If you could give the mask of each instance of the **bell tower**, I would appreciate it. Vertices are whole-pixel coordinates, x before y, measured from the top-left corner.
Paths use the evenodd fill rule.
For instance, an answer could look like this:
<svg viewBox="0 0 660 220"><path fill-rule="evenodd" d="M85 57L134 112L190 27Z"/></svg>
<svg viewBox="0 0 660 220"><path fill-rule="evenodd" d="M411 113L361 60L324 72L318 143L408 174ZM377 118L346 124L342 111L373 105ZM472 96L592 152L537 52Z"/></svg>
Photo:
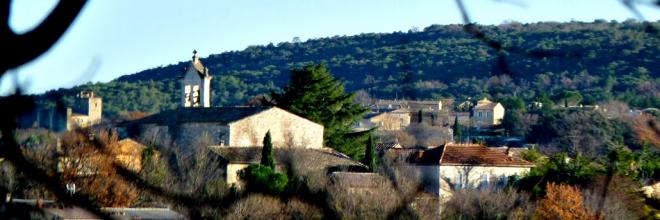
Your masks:
<svg viewBox="0 0 660 220"><path fill-rule="evenodd" d="M210 84L212 77L207 68L203 66L197 55L197 51L194 49L191 63L185 70L184 75L180 78L181 88L181 103L183 108L192 107L210 107Z"/></svg>

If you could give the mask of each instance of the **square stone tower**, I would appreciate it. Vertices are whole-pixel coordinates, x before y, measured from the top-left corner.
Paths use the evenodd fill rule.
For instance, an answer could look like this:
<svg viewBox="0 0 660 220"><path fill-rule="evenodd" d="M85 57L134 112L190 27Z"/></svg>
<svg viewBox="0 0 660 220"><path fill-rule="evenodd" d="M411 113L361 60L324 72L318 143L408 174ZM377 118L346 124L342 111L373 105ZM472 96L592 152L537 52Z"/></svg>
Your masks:
<svg viewBox="0 0 660 220"><path fill-rule="evenodd" d="M72 111L73 114L82 116L86 116L85 124L95 124L101 121L102 117L102 97L96 97L93 92L89 91L84 91L77 94Z"/></svg>
<svg viewBox="0 0 660 220"><path fill-rule="evenodd" d="M195 49L190 65L185 70L184 75L180 78L181 86L181 103L183 108L192 107L210 107L210 84L212 77L209 72L208 68L204 67L200 61L198 56L196 55L197 51Z"/></svg>

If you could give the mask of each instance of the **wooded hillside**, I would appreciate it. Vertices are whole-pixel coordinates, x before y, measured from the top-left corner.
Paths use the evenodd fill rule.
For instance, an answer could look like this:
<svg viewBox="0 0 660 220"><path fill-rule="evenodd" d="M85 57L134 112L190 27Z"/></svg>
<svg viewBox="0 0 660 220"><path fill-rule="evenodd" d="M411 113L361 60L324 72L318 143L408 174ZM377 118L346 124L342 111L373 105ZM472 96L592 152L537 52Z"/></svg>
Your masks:
<svg viewBox="0 0 660 220"><path fill-rule="evenodd" d="M577 91L582 95L582 104L591 104L599 101L617 99L637 107L660 107L660 32L660 22L642 23L632 21L620 22L595 21L590 23L575 22L567 23L539 23L531 24L509 23L496 26L477 26L489 38L500 43L506 50L501 54L508 68L502 70L497 51L481 40L465 32L462 25L433 25L418 31L361 34L354 36L338 36L309 40L305 42L291 42L248 47L244 50L213 54L201 60L214 76L212 83L212 105L232 105L244 103L255 95L266 94L286 84L289 76L289 69L311 63L326 63L333 74L344 81L347 91L366 90L370 94L379 98L394 98L425 99L445 97L460 98L486 96L493 98L516 95L526 101L547 97L557 100L567 91ZM120 77L108 83L89 84L48 92L38 97L45 103L61 98L68 103L77 91L91 89L104 98L104 115L113 116L122 111L136 111L155 112L176 107L178 103L178 85L176 81L189 61L184 60L177 64L159 67Z"/></svg>

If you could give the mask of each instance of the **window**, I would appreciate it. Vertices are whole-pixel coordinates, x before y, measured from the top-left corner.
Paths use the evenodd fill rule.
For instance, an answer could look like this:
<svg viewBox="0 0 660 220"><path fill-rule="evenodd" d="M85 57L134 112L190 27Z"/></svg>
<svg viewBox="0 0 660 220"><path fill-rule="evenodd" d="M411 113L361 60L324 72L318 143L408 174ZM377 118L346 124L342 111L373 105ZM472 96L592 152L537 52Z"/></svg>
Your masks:
<svg viewBox="0 0 660 220"><path fill-rule="evenodd" d="M186 106L190 105L190 100L191 86L189 85L185 85L184 90L184 102Z"/></svg>
<svg viewBox="0 0 660 220"><path fill-rule="evenodd" d="M481 118L482 118L482 113L480 110L478 113L478 117Z"/></svg>
<svg viewBox="0 0 660 220"><path fill-rule="evenodd" d="M456 189L460 189L463 188L463 183L461 174L457 174L456 179L455 177L456 181L455 186Z"/></svg>

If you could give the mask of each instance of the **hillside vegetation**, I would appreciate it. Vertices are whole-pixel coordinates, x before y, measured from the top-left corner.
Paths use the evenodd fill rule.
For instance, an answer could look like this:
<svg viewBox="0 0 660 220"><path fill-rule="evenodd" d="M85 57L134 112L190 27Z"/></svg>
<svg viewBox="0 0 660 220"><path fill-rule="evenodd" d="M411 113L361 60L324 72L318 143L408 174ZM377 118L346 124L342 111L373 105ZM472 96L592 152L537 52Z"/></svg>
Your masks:
<svg viewBox="0 0 660 220"><path fill-rule="evenodd" d="M496 99L506 96L517 96L526 101L537 100L542 97L558 100L568 91L576 91L581 95L583 104L592 104L600 101L617 99L636 107L660 107L660 32L660 22L642 23L632 21L620 22L595 21L590 23L575 22L565 23L539 23L531 24L509 23L496 26L477 26L490 38L501 43L507 49L502 55L510 71L503 70L498 62L498 53L482 41L465 32L462 25L433 25L418 31L361 34L354 36L338 36L309 40L305 42L284 42L276 45L250 46L244 50L213 54L201 60L214 76L212 83L212 105L229 105L244 104L252 97L278 90L288 82L289 69L311 63L325 63L336 78L342 79L348 91L364 90L377 98L396 98L423 99L456 97L461 98L489 96ZM178 85L176 81L189 61L185 60L177 64L159 67L120 77L112 82L80 85L70 89L60 89L38 96L42 104L59 99L69 102L78 90L92 90L104 98L104 115L113 117L122 111L155 112L176 107L178 103Z"/></svg>

